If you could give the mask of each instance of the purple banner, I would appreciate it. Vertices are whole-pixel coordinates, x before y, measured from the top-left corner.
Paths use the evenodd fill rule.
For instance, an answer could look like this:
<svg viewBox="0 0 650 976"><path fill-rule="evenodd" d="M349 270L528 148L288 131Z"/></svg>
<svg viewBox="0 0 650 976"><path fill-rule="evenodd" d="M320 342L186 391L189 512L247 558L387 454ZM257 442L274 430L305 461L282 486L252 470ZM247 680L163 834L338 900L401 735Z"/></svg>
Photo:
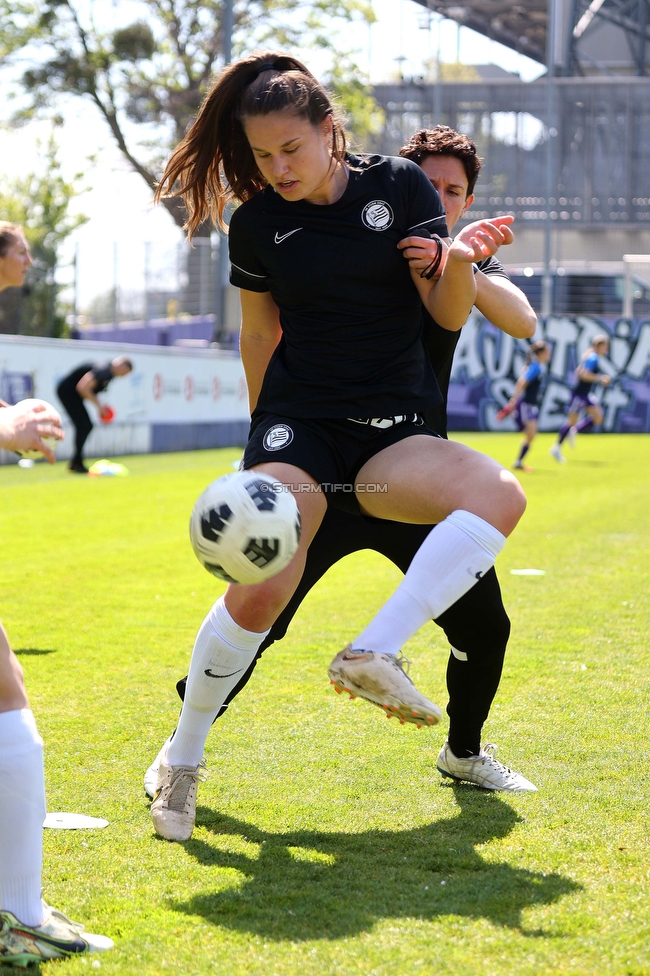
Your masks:
<svg viewBox="0 0 650 976"><path fill-rule="evenodd" d="M9 404L13 405L24 399L32 397L34 388L32 375L28 373L4 371L0 373L0 398Z"/></svg>
<svg viewBox="0 0 650 976"><path fill-rule="evenodd" d="M539 320L535 338L548 340L553 350L539 414L539 430L556 431L566 413L575 379L575 370L592 339L597 333L606 333L610 339L609 355L600 359L601 369L611 376L610 386L595 385L593 391L604 411L602 430L609 432L650 432L650 320L558 315ZM511 431L517 429L511 416L501 423L495 420L496 413L509 399L523 366L528 342L505 335L475 312L462 329L454 359L449 393L448 424L450 430Z"/></svg>

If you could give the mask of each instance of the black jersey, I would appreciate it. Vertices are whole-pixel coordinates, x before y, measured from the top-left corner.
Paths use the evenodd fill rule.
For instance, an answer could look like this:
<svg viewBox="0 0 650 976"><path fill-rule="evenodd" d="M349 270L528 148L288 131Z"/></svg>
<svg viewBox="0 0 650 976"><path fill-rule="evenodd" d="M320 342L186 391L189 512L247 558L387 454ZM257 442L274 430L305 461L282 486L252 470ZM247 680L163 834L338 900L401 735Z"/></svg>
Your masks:
<svg viewBox="0 0 650 976"><path fill-rule="evenodd" d="M103 392L114 377L111 370L110 363L101 364L86 362L77 367L60 382L61 386L76 389L77 384L81 378L89 372L92 372L95 383L94 393Z"/></svg>
<svg viewBox="0 0 650 976"><path fill-rule="evenodd" d="M351 167L347 187L338 202L320 206L305 201L287 202L269 186L234 211L230 229L231 284L255 292L270 292L280 311L283 334L266 371L257 409L289 416L319 418L372 418L420 412L442 402L435 376L423 349L421 303L406 261L396 244L420 224L441 236L448 236L444 210L435 189L417 165L407 159L378 156L348 157Z"/></svg>
<svg viewBox="0 0 650 976"><path fill-rule="evenodd" d="M454 332L441 328L424 308L423 310L423 340L426 351L431 361L443 399L442 406L428 411L426 417L428 425L439 433L446 431L446 406L454 353L461 334L459 330ZM477 267L483 274L508 278L505 267L492 255L478 263Z"/></svg>

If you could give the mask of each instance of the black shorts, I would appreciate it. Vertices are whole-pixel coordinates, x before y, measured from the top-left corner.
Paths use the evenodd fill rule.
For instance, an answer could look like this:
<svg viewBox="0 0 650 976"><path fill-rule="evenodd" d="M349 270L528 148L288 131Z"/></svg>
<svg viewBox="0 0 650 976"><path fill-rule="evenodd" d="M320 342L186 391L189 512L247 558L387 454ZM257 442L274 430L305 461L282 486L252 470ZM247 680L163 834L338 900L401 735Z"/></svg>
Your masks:
<svg viewBox="0 0 650 976"><path fill-rule="evenodd" d="M373 420L334 419L298 419L274 414L264 413L254 419L243 457L243 466L247 469L263 463L278 462L291 464L304 470L320 485L326 494L328 503L354 514L361 513L354 487L356 476L365 463L382 450L408 437L418 434L439 437L425 422L420 414ZM357 493L381 492L384 488L378 485L358 485Z"/></svg>

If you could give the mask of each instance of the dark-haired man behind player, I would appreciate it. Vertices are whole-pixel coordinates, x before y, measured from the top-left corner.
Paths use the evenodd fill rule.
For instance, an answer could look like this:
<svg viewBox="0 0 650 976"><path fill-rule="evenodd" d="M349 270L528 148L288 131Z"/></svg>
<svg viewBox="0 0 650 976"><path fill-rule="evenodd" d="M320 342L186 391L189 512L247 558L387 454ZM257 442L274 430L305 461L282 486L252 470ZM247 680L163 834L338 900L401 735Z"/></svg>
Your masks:
<svg viewBox="0 0 650 976"><path fill-rule="evenodd" d="M499 684L510 627L495 571L491 569L470 591L434 621L443 629L452 647L447 668L449 735L438 756L437 767L443 775L494 790L536 790L531 782L494 759L495 747L489 744L481 748L481 732ZM262 652L285 634L289 624L308 592L329 568L345 556L364 549L372 549L386 556L404 572L432 526L398 523L349 514L331 505L310 547L304 573L295 593L263 642L254 663L230 695L218 717L248 681ZM441 197L450 231L472 204L474 187L481 165L474 142L447 126L417 132L400 151L400 155L414 160L429 178ZM523 293L509 281L505 269L493 256L477 264L477 308L496 326L516 338L529 338L535 331L536 316ZM441 329L423 309L423 339L446 403L453 356L460 333ZM444 406L426 416L427 425L446 437L446 411ZM158 756L145 775L145 789L152 796L157 777ZM185 678L176 685L182 699L185 689ZM510 228L503 228L508 242L512 240Z"/></svg>

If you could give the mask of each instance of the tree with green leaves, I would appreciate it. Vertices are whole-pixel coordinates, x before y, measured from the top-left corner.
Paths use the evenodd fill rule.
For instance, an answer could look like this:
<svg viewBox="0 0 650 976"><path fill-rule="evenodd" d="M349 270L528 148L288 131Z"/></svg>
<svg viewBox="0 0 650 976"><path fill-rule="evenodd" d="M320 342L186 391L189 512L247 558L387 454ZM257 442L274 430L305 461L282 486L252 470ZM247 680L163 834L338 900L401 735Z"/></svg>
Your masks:
<svg viewBox="0 0 650 976"><path fill-rule="evenodd" d="M198 109L212 77L223 68L223 31L225 0L140 0L138 16L129 24L119 25L111 22L120 8L74 0L0 0L0 64L31 63L20 77L22 107L17 116L23 121L59 108L62 97L76 96L92 102L107 124L122 154L151 189L155 186L170 148L182 138ZM233 0L233 55L264 46L292 50L311 47L332 53L331 87L340 93L342 108L348 111L353 135L361 142L381 125L381 112L346 52L336 51L332 26L360 19L370 25L375 19L370 0ZM163 203L179 227L186 219L181 200L168 199Z"/></svg>
<svg viewBox="0 0 650 976"><path fill-rule="evenodd" d="M0 321L4 320L4 331L12 331L35 335L62 336L65 332L65 316L57 300L56 270L61 246L68 236L88 220L83 214L70 214L70 204L79 195L78 182L83 174L77 172L70 181L63 177L57 154L58 149L53 130L47 142L42 146L38 171L13 180L0 180L0 218L22 226L30 246L34 263L21 295L11 294L18 289L8 289L0 295Z"/></svg>

